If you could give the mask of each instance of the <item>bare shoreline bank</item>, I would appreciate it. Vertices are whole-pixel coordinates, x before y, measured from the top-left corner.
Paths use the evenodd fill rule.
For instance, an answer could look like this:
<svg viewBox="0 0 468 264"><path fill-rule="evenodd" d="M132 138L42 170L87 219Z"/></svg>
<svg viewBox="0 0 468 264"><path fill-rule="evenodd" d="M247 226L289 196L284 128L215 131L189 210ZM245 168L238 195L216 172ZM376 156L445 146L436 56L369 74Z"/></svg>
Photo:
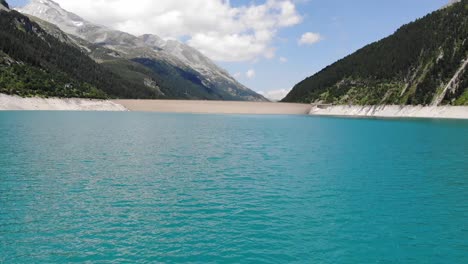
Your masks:
<svg viewBox="0 0 468 264"><path fill-rule="evenodd" d="M372 117L379 118L427 118L450 119L468 119L468 106L406 106L392 105L370 106L357 106L339 105L335 106L288 103L254 102L210 101L166 100L96 100L76 98L69 99L53 98L24 98L2 94L0 94L0 110L28 110L33 111L37 110L54 111L125 111L148 112L175 113L218 114L242 114L265 115L300 115L323 116L356 117L368 118Z"/></svg>
<svg viewBox="0 0 468 264"><path fill-rule="evenodd" d="M77 98L40 98L38 97L24 98L17 96L13 96L2 94L0 94L0 111L39 111L128 111L125 107L108 100L97 100Z"/></svg>
<svg viewBox="0 0 468 264"><path fill-rule="evenodd" d="M412 106L388 105L366 106L359 106L337 105L335 106L312 106L310 113L310 115L319 116L357 117L367 118L365 117L386 118L421 118L444 119L468 119L468 106Z"/></svg>

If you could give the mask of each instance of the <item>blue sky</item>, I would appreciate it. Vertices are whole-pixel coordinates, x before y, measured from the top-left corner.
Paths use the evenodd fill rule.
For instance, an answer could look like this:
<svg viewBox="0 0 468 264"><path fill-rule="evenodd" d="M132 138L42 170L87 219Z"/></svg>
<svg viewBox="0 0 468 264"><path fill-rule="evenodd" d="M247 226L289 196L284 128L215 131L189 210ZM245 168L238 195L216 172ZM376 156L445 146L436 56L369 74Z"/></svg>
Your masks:
<svg viewBox="0 0 468 264"><path fill-rule="evenodd" d="M233 62L234 61L217 60L217 63L237 77L239 81L255 91L267 92L291 89L295 84L339 59L368 44L391 34L402 25L412 21L440 8L447 3L447 0L358 0L351 1L335 0L319 1L315 0L299 0L291 2L295 5L296 12L302 17L301 22L291 26L275 28L275 35L268 45L275 50L273 59L262 56L251 59ZM305 32L319 33L322 38L318 43L307 45L299 45L298 41ZM236 7L258 5L265 3L265 1L231 0L229 6ZM81 9L71 10L92 21L104 23L103 21L94 21ZM17 6L25 4L26 0L9 0L10 5ZM77 4L86 5L83 1L72 0ZM286 63L279 61L281 57L287 59ZM62 6L67 5L67 0L62 0ZM246 73L250 70L251 72L250 79ZM72 8L73 4L68 4L67 9ZM164 34L156 31L147 33ZM133 5L139 2L133 0ZM178 39L188 39L184 36Z"/></svg>

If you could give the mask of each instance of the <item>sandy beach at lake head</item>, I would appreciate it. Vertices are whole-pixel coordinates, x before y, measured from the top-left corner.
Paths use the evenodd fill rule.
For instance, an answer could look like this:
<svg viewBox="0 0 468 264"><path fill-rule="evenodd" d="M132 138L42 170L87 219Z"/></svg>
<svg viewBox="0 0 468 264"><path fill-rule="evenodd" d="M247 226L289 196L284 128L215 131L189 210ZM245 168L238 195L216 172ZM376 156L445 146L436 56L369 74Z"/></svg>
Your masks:
<svg viewBox="0 0 468 264"><path fill-rule="evenodd" d="M310 104L285 103L263 102L250 102L228 101L198 101L176 100L113 100L114 103L119 104L131 111L156 112L177 113L195 113L218 114L261 114L308 115L312 107Z"/></svg>

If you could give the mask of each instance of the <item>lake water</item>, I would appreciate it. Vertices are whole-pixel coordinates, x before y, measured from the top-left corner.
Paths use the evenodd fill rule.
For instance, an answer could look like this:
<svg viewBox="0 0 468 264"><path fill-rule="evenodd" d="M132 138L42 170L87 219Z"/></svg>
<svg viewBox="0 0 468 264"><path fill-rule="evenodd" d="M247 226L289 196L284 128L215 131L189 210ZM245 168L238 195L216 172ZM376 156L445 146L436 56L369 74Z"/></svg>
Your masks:
<svg viewBox="0 0 468 264"><path fill-rule="evenodd" d="M468 263L468 122L432 120L382 120L350 119L297 116L256 116L129 113L29 112L0 112L0 263L61 263L65 262L120 263L188 262L211 263Z"/></svg>

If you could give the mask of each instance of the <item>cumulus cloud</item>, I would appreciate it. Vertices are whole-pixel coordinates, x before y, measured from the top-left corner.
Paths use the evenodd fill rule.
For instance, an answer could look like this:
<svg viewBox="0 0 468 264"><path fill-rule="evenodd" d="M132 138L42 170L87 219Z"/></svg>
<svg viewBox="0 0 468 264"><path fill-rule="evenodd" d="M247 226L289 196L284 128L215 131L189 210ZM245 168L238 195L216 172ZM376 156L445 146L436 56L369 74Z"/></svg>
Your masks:
<svg viewBox="0 0 468 264"><path fill-rule="evenodd" d="M61 6L93 22L137 35L149 33L156 34L164 38L186 39L188 44L198 49L214 60L223 61L246 61L253 60L263 57L270 58L274 57L275 50L272 43L279 29L292 26L301 22L302 18L297 11L296 6L293 0L266 0L261 4L252 3L248 5L238 6L232 6L229 0L142 0L131 2L127 0L56 0Z"/></svg>
<svg viewBox="0 0 468 264"><path fill-rule="evenodd" d="M256 74L255 70L251 69L246 72L246 77L250 79L254 78L256 75Z"/></svg>
<svg viewBox="0 0 468 264"><path fill-rule="evenodd" d="M258 93L262 94L265 97L273 101L279 101L286 97L286 95L292 90L286 89L278 89L280 90L264 91Z"/></svg>
<svg viewBox="0 0 468 264"><path fill-rule="evenodd" d="M281 63L285 63L289 60L288 59L284 57L280 57L279 60Z"/></svg>
<svg viewBox="0 0 468 264"><path fill-rule="evenodd" d="M311 45L319 42L324 39L323 38L319 33L307 32L305 32L298 41L299 45Z"/></svg>

